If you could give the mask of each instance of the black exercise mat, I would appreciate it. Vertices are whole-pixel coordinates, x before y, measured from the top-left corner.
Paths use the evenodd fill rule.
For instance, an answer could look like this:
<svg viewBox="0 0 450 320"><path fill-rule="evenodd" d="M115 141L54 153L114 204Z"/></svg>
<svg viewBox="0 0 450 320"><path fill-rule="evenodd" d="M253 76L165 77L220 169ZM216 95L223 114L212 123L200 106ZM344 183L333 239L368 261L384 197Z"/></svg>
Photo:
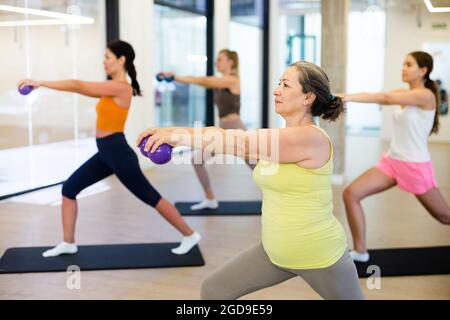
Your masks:
<svg viewBox="0 0 450 320"><path fill-rule="evenodd" d="M194 202L190 203L183 202L175 203L176 208L178 209L183 216L236 216L257 215L261 215L262 201L224 201L219 203L219 207L216 209L205 209L197 211L193 211L189 208L195 204Z"/></svg>
<svg viewBox="0 0 450 320"><path fill-rule="evenodd" d="M151 268L189 267L205 265L204 260L198 246L194 247L187 255L176 255L171 252L171 249L177 247L179 243L153 243L151 244L131 244L78 246L78 254L72 255L63 255L58 257L46 258L42 257L42 253L52 247L15 248L7 250L0 260L0 274L13 273L63 272L66 272L69 266L78 266L81 271L94 270L132 269Z"/></svg>
<svg viewBox="0 0 450 320"><path fill-rule="evenodd" d="M362 278L373 276L373 270L369 272L367 271L370 266L379 266L381 273L381 277L398 276L438 275L439 274L450 274L450 246L444 246L442 247L414 248L384 249L374 250L369 250L370 256L370 260L366 263L355 263L358 270L359 277Z"/></svg>

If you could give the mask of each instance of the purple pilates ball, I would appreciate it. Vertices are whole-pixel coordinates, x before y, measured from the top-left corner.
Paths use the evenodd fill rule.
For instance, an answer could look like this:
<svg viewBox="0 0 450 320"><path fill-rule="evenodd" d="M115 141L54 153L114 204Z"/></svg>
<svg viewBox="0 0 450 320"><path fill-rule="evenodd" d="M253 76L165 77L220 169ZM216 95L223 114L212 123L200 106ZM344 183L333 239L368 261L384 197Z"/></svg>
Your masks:
<svg viewBox="0 0 450 320"><path fill-rule="evenodd" d="M143 156L148 157L148 153L144 150L149 137L145 137L147 138L144 138L141 142L139 146L139 148Z"/></svg>
<svg viewBox="0 0 450 320"><path fill-rule="evenodd" d="M166 144L162 144L161 146L157 148L156 152L152 153L149 153L149 157L151 161L152 161L156 164L162 165L167 163L170 162L172 154L172 148L170 145Z"/></svg>
<svg viewBox="0 0 450 320"><path fill-rule="evenodd" d="M144 149L149 137L145 137L142 141L139 147L142 154L156 164L161 165L170 162L172 155L172 150L173 150L172 146L171 146L167 144L162 144L154 153L148 152L147 153Z"/></svg>
<svg viewBox="0 0 450 320"><path fill-rule="evenodd" d="M26 86L23 86L19 88L18 87L18 91L20 92L20 94L24 95L28 95L33 89L33 87L28 85L24 85Z"/></svg>

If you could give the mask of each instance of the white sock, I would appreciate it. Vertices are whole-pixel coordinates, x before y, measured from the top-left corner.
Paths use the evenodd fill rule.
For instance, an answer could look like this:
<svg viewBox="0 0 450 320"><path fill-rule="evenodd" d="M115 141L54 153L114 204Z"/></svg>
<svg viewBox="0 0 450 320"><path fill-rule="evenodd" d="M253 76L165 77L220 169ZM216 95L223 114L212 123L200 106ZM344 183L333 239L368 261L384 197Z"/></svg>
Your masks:
<svg viewBox="0 0 450 320"><path fill-rule="evenodd" d="M198 244L202 237L201 236L198 232L195 232L190 236L183 237L183 238L179 246L180 247L175 248L171 250L173 254L182 255L188 253L194 246Z"/></svg>
<svg viewBox="0 0 450 320"><path fill-rule="evenodd" d="M48 250L43 253L43 257L55 257L64 254L73 254L77 253L78 249L76 244L75 243L69 244L71 243L62 242L54 248L50 250Z"/></svg>
<svg viewBox="0 0 450 320"><path fill-rule="evenodd" d="M205 199L199 203L194 205L189 208L194 211L205 209L217 209L219 205L218 200L214 199L210 200L211 199Z"/></svg>
<svg viewBox="0 0 450 320"><path fill-rule="evenodd" d="M356 251L352 250L350 253L351 258L356 262L368 262L370 257L368 252L364 253L360 253Z"/></svg>

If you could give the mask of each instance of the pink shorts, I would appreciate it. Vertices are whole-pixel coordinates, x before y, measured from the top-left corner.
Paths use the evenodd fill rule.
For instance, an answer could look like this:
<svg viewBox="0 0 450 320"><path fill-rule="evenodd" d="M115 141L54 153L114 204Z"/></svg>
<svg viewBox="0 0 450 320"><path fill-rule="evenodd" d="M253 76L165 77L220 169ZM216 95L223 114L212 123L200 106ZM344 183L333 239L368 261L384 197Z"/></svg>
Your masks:
<svg viewBox="0 0 450 320"><path fill-rule="evenodd" d="M396 180L398 187L407 192L417 195L422 195L434 188L438 187L431 161L418 163L414 162L407 162L394 159L385 154L379 163L376 167L378 169L388 176Z"/></svg>

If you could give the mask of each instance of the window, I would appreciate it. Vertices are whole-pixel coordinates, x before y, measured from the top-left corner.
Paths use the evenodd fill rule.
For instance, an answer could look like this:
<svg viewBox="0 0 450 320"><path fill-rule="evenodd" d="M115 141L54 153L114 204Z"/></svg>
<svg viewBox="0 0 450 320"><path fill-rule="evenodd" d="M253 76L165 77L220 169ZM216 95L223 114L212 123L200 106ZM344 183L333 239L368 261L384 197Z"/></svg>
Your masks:
<svg viewBox="0 0 450 320"><path fill-rule="evenodd" d="M205 76L207 67L206 44L206 17L202 15L191 12L155 4L155 21L156 43L154 47L155 53L155 64L158 71L172 71L179 75ZM205 122L206 90L198 86L176 83L174 90L169 89L170 85L166 83L158 84L155 77L155 84L156 124L160 126L192 126L197 122Z"/></svg>
<svg viewBox="0 0 450 320"><path fill-rule="evenodd" d="M19 94L16 86L18 81L24 78L43 80L57 80L76 78L94 81L104 80L105 76L102 63L105 46L105 0L74 0L70 1L54 0L27 1L22 0L3 0L0 12L0 39L2 46L0 93L0 171L5 174L0 192L0 196L55 183L63 181L87 154L77 147L87 144L94 145L95 123L95 106L96 100L79 96L75 94L59 92L42 88L24 96ZM41 12L29 12L28 9L37 9ZM68 18L72 23L67 23Z"/></svg>
<svg viewBox="0 0 450 320"><path fill-rule="evenodd" d="M241 116L243 121L247 128L261 128L262 114L263 94L262 90L263 74L264 68L268 68L268 66L263 66L263 49L264 45L263 40L264 30L263 26L264 22L264 0L231 0L230 45L230 49L235 51L239 54L240 62L241 94Z"/></svg>
<svg viewBox="0 0 450 320"><path fill-rule="evenodd" d="M40 89L27 96L21 96L17 91L16 85L19 80L25 78L44 80L58 80L70 78L80 78L94 81L104 79L102 63L105 46L103 21L100 17L103 7L103 1L73 1L71 6L65 1L48 1L30 2L29 8L43 10L43 14L49 11L80 16L80 24L69 25L56 18L47 18L29 14L11 12L6 10L0 11L0 37L3 48L2 68L2 79L0 83L0 137L0 149L30 145L35 145L81 138L93 137L95 128L95 109L93 105L95 101L72 94ZM12 1L2 2L12 8L27 9L25 1Z"/></svg>
<svg viewBox="0 0 450 320"><path fill-rule="evenodd" d="M299 1L291 0L279 0L279 5L280 13L278 26L280 37L276 39L279 52L278 64L277 68L279 72L278 76L281 76L282 72L291 64L297 61L302 60L316 64L320 66L321 62L322 21L321 8L321 4L320 0ZM281 128L285 125L284 121L281 117L277 117L277 123Z"/></svg>
<svg viewBox="0 0 450 320"><path fill-rule="evenodd" d="M368 2L364 0L354 0L349 14L348 37L348 54L347 87L347 92L377 92L383 90L384 76L385 36L386 21L386 17L384 9L384 0L374 1ZM377 134L380 129L382 121L382 113L378 104L362 104L347 103L347 129L350 134Z"/></svg>

